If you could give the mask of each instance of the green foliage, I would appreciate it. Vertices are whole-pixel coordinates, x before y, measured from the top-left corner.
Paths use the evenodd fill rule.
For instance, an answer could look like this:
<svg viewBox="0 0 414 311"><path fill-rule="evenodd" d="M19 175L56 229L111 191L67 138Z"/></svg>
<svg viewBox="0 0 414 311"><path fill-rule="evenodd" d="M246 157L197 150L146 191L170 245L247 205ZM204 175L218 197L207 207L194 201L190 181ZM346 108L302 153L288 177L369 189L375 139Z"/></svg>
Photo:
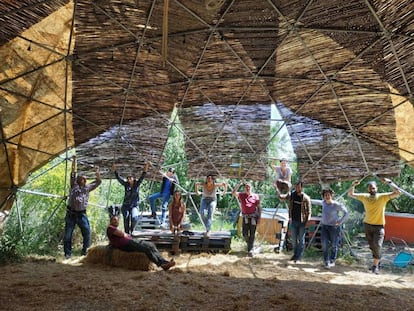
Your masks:
<svg viewBox="0 0 414 311"><path fill-rule="evenodd" d="M310 246L310 247L305 249L304 253L304 257L309 258L319 258L321 255L321 249L318 248L314 246Z"/></svg>
<svg viewBox="0 0 414 311"><path fill-rule="evenodd" d="M352 181L348 181L346 182L341 182L333 183L329 186L335 191L335 199L341 198L345 204L350 210L360 214L364 212L363 204L359 201L351 198L346 195L351 186ZM387 211L411 213L414 213L414 200L405 194L401 194L398 198L394 199L387 204ZM407 165L402 165L400 176L392 179L399 187L412 194L414 193L414 185L413 181L414 169ZM368 187L368 182L372 180L376 181L378 186L378 192L391 192L392 188L387 184L382 183L378 177L369 177L361 181L362 182L356 188L356 192L366 192ZM319 185L305 185L305 192L314 199L321 198L320 193L322 189Z"/></svg>
<svg viewBox="0 0 414 311"><path fill-rule="evenodd" d="M414 194L414 169L408 165L404 165L401 170L400 176L392 180L397 184L397 185L403 189L411 194ZM399 209L398 212L410 213L414 213L414 200L405 194L401 194L400 196L392 201L391 204L389 203L390 210L395 209L396 206ZM389 187L388 189L387 191L389 191ZM390 186L385 186L388 187Z"/></svg>
<svg viewBox="0 0 414 311"><path fill-rule="evenodd" d="M65 207L66 206L64 193L65 189L64 178L67 167L60 159L56 159L37 171L35 176L33 176L17 195L16 201L6 225L5 235L13 236L16 241L16 248L19 253L26 255L31 253L46 254L56 250L61 241L63 234L63 223ZM25 192L27 189L36 193Z"/></svg>
<svg viewBox="0 0 414 311"><path fill-rule="evenodd" d="M20 252L21 247L19 246L21 241L20 232L11 232L11 230L3 232L0 238L0 265L16 262L20 261L22 259L21 250Z"/></svg>
<svg viewBox="0 0 414 311"><path fill-rule="evenodd" d="M181 186L186 189L191 183L187 177L187 167L188 169L187 161L185 153L185 141L183 132L182 127L177 115L177 111L175 110L172 116L173 121L170 130L168 139L165 148L164 153L165 157L165 161L164 165L174 167Z"/></svg>
<svg viewBox="0 0 414 311"><path fill-rule="evenodd" d="M56 159L37 171L23 188L17 194L17 198L6 223L2 237L1 248L1 252L9 254L12 259L16 253L20 256L25 256L30 254L47 255L55 255L62 250L62 246L66 209L67 193L64 192L69 190L69 180L64 177L70 175L65 173L69 168L60 159ZM89 202L91 205L88 209L88 214L90 223L93 230L92 238L92 242L102 239L102 233L106 227L108 222L107 212L104 208L98 207L101 199L106 198L99 186L98 190L91 192ZM75 229L73 241L75 249L80 244L82 240L79 228ZM13 249L8 246L13 244Z"/></svg>
<svg viewBox="0 0 414 311"><path fill-rule="evenodd" d="M345 224L347 232L351 235L351 237L362 231L362 220L364 211L363 204L359 201L351 198L346 195L351 186L352 181L348 181L346 182L339 182L331 184L330 186L335 192L335 199L341 201L346 205L350 212L350 216ZM410 213L414 213L414 200L405 194L401 194L398 198L391 200L387 205L387 211ZM413 168L407 165L402 165L400 176L392 179L399 187L412 194L414 193L414 186L413 179L414 173ZM379 178L375 177L369 177L361 181L362 182L356 188L356 192L366 192L368 187L368 182L372 180L377 181L378 188L378 192L391 192L392 190L389 185L381 182ZM322 189L319 185L305 185L305 189L304 191L314 199L321 199L320 193ZM314 215L321 215L321 208L314 206L312 213Z"/></svg>
<svg viewBox="0 0 414 311"><path fill-rule="evenodd" d="M15 261L28 254L51 255L62 253L62 245L67 196L69 189L69 175L70 165L58 158L46 165L33 174L26 185L18 192L16 201L0 239L0 263ZM169 135L164 151L164 167L174 166L180 182L180 187L189 192L183 197L186 203L188 216L194 230L203 230L198 213L201 197L194 194L194 181L187 177L188 166L185 151L185 140L180 121L175 111L173 115ZM263 208L275 207L279 202L273 185L274 173L270 166L270 161L285 156L292 160L294 156L288 134L282 122L276 122L272 121L270 141L267 152L268 153L266 179L262 181L256 181L252 183L254 192L261 194L261 204ZM103 180L103 184L90 194L88 216L92 230L92 244L106 239L105 233L108 222L108 215L106 207L113 205L121 206L125 189L115 180ZM228 191L227 195L219 195L216 213L214 218L212 230L232 230L236 228L240 207L236 199L231 194L239 179L227 179ZM336 192L335 198L343 201L350 211L350 216L345 225L347 233L351 236L357 234L361 229L361 223L363 207L359 201L349 198L346 194L351 185L351 181L334 183L329 186ZM393 181L410 193L414 193L413 170L410 166L403 166L400 176ZM140 210L149 210L147 199L150 193L154 192L152 182L144 180L140 189ZM414 200L403 194L392 202L403 212L414 213ZM321 187L317 185L305 185L304 190L312 199L321 199ZM81 247L82 238L80 230L76 227L73 239L74 252ZM297 173L297 164L291 160L290 165L293 171L292 183L302 178ZM380 192L390 191L390 186L378 183ZM370 179L365 179L358 188L359 192L367 188L366 184ZM322 209L318 206L314 206L312 215L320 215ZM394 210L393 204L389 203L388 210ZM277 119L274 114L272 110L272 120Z"/></svg>

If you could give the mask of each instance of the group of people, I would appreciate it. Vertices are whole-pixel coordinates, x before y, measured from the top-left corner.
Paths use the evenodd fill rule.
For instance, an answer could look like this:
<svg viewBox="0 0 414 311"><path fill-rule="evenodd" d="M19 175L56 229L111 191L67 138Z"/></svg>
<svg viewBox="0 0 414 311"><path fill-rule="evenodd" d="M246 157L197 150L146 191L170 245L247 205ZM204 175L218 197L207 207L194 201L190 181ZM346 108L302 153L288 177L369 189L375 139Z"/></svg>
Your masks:
<svg viewBox="0 0 414 311"><path fill-rule="evenodd" d="M355 186L359 185L360 181L354 181L347 195L362 202L365 212L364 221L364 230L367 241L373 257L373 263L370 270L377 275L380 268L381 252L385 234L385 209L388 201L399 196L400 192L390 180L384 178L381 182L389 184L393 188L393 192L379 193L376 181L368 181L368 192L359 193L355 193ZM334 193L332 189L323 189L321 205L322 207L322 215L320 223L321 237L324 267L328 269L335 266L340 238L340 233L342 225L346 220L349 214L348 210L344 204L333 199ZM293 254L290 260L296 261L301 259L305 244L306 225L310 218L312 209L312 201L309 196L304 193L302 189L303 185L300 181L295 184L295 190L285 195L281 194L278 196L282 199L288 200L289 204L289 220L291 231Z"/></svg>
<svg viewBox="0 0 414 311"><path fill-rule="evenodd" d="M346 220L348 216L348 209L341 203L333 199L335 193L330 189L322 189L322 201L311 199L303 190L303 181L296 181L293 191L291 181L292 171L287 164L287 159L280 159L280 167L274 163L270 164L276 174L274 185L280 200L288 203L288 212L293 253L291 260L295 262L302 258L305 247L306 226L312 214L312 201L322 205L322 215L320 224L324 267L328 269L335 266L337 256L341 226ZM112 168L116 178L124 187L125 192L121 210L124 220L124 232L118 229L119 220L118 215L111 215L110 223L108 227L107 234L111 245L126 251L138 251L143 252L156 264L166 270L176 264L172 261L167 261L161 256L153 243L133 240L131 235L138 221L139 188L146 175L151 162L147 162L140 177L136 179L132 176L128 176L125 181L119 174L114 164ZM375 181L368 182L368 193L355 193L355 186L359 185L359 181L354 181L347 195L362 202L365 210L364 229L367 240L373 256L372 272L379 273L382 246L384 239L385 209L387 202L400 194L399 190L386 178L382 181L389 184L393 187L393 192L383 193L377 193L377 185ZM76 175L76 156L72 160L71 185L65 221L64 246L65 258L70 258L73 231L76 224L80 227L83 238L82 256L86 254L87 249L90 245L90 227L86 212L90 192L102 184L98 166L96 169L96 180L87 185L85 175ZM186 212L186 207L180 191L174 188L179 183L173 168L169 168L163 176L162 185L160 191L149 196L149 200L151 208L151 217L156 217L156 199L162 199L162 208L161 221L165 224L167 211L169 220L169 228L174 233L181 231ZM244 182L244 192L238 192L243 183L239 182L233 189L232 194L239 201L242 218L242 233L247 245L248 256L253 256L254 243L256 231L261 219L261 209L259 195L253 192L252 183ZM195 193L202 196L200 206L200 215L206 231L206 236L210 235L214 212L217 205L217 195L227 193L227 185L223 182L216 182L214 175L207 175L205 182L195 182ZM174 197L170 204L170 196Z"/></svg>
<svg viewBox="0 0 414 311"><path fill-rule="evenodd" d="M124 188L124 196L121 211L124 221L124 231L118 229L119 221L119 214L111 209L110 218L110 222L107 229L107 236L112 247L120 249L127 252L142 252L155 264L165 270L169 269L175 265L174 260L169 261L164 259L154 244L150 242L141 240L134 240L131 235L138 221L139 188L144 179L151 163L146 161L143 171L138 179L133 176L127 176L126 180L121 177L116 169L115 165L112 167L115 177ZM91 230L86 211L89 199L89 193L98 187L101 183L101 179L99 167L96 167L96 179L91 183L87 184L87 179L85 175L77 174L77 163L76 156L73 156L72 160L70 184L71 186L68 201L65 219L64 244L64 255L67 260L71 257L72 249L72 237L76 224L80 227L83 240L83 244L81 255L85 255L90 245ZM181 224L185 211L185 207L181 201L181 192L175 192L173 201L170 206L170 214L176 223ZM171 175L175 172L170 169L167 173L167 177L168 181L164 181L160 193L153 194L150 198L151 203L157 198L161 197L168 203L171 193L174 189L174 180ZM163 201L163 212L166 209ZM177 211L183 216L177 216ZM166 194L168 191L168 199Z"/></svg>
<svg viewBox="0 0 414 311"><path fill-rule="evenodd" d="M280 159L280 167L272 163L272 167L277 175L273 184L278 194L279 199L288 203L288 211L293 254L290 259L295 262L302 258L305 246L306 227L312 213L312 201L320 201L322 208L322 215L320 224L324 268L330 269L335 266L338 250L342 225L347 219L349 212L344 204L334 199L334 193L332 189L323 189L321 194L322 200L312 200L303 190L303 181L297 181L294 186L294 190L291 190L291 179L292 171L287 165L287 159ZM355 193L355 186L359 185L360 181L354 181L348 192L349 196L362 202L365 210L364 223L364 232L373 257L372 272L378 275L380 267L381 252L385 234L385 209L388 201L399 196L400 192L390 180L384 178L381 182L389 184L393 188L393 192L378 193L377 183L373 181L368 181L368 192ZM240 183L234 188L233 193L240 201L243 219L242 226L242 232L247 244L248 255L252 257L252 252L256 227L259 223L261 215L260 200L257 194L252 193L251 183L245 183L245 193L238 192Z"/></svg>

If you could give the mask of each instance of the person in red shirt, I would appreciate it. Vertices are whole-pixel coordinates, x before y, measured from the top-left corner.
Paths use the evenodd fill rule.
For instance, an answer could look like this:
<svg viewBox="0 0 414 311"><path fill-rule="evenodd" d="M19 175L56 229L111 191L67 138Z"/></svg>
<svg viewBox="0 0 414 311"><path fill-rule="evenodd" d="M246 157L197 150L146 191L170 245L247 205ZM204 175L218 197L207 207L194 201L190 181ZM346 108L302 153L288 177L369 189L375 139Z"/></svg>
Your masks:
<svg viewBox="0 0 414 311"><path fill-rule="evenodd" d="M149 260L164 270L168 270L176 264L174 260L169 261L164 259L154 244L148 241L142 240L135 240L128 234L119 229L118 230L119 221L119 217L113 214L110 219L110 223L107 229L107 236L109 240L109 244L113 247L121 250L127 252L140 252L145 253Z"/></svg>
<svg viewBox="0 0 414 311"><path fill-rule="evenodd" d="M261 209L259 196L251 191L253 186L249 183L245 183L245 192L237 192L242 183L238 183L235 187L232 193L238 200L240 203L243 220L242 223L242 233L245 240L247 244L248 256L251 257L253 256L253 251L254 243L256 228L260 221L261 215Z"/></svg>

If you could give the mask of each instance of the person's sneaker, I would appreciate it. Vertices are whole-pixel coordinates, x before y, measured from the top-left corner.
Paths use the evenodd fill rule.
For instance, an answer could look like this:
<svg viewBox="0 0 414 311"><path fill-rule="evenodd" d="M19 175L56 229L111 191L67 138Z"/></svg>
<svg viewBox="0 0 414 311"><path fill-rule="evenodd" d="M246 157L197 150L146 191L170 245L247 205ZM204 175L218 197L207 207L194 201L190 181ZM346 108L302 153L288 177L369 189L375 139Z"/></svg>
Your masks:
<svg viewBox="0 0 414 311"><path fill-rule="evenodd" d="M325 263L324 266L325 269L330 269L331 268L330 263Z"/></svg>
<svg viewBox="0 0 414 311"><path fill-rule="evenodd" d="M254 256L253 251L249 251L248 253L248 257L253 257Z"/></svg>
<svg viewBox="0 0 414 311"><path fill-rule="evenodd" d="M71 255L67 254L65 254L65 259L70 259Z"/></svg>
<svg viewBox="0 0 414 311"><path fill-rule="evenodd" d="M82 250L81 255L82 256L86 256L87 255L87 251L86 250Z"/></svg>
<svg viewBox="0 0 414 311"><path fill-rule="evenodd" d="M374 272L372 273L379 274L379 267L377 266L373 266L372 271Z"/></svg>
<svg viewBox="0 0 414 311"><path fill-rule="evenodd" d="M294 254L290 259L292 261L296 261L296 258Z"/></svg>
<svg viewBox="0 0 414 311"><path fill-rule="evenodd" d="M176 265L174 264L176 264L174 260L170 260L172 261L168 261L161 265L162 269L165 271L169 270L172 267Z"/></svg>
<svg viewBox="0 0 414 311"><path fill-rule="evenodd" d="M330 267L335 267L335 261L331 261L329 264Z"/></svg>

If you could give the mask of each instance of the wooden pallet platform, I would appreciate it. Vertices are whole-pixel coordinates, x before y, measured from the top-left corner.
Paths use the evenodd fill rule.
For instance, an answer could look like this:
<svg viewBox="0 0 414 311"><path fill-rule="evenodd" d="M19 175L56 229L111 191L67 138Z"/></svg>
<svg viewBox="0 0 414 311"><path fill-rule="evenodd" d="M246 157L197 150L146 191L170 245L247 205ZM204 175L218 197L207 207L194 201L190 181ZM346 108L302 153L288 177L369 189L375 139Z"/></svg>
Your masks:
<svg viewBox="0 0 414 311"><path fill-rule="evenodd" d="M203 231L184 231L179 235L174 235L168 230L155 230L146 230L134 231L133 236L135 238L141 239L153 242L159 250L166 250L176 252L223 252L228 253L231 249L231 233L226 231L212 232L209 237L205 236Z"/></svg>
<svg viewBox="0 0 414 311"><path fill-rule="evenodd" d="M155 218L155 219L151 217L151 214L142 214L140 215L138 220L137 227L135 228L141 229L139 230L146 229L159 229L161 224L160 221L161 217L161 213L157 213L157 218Z"/></svg>

